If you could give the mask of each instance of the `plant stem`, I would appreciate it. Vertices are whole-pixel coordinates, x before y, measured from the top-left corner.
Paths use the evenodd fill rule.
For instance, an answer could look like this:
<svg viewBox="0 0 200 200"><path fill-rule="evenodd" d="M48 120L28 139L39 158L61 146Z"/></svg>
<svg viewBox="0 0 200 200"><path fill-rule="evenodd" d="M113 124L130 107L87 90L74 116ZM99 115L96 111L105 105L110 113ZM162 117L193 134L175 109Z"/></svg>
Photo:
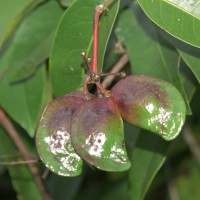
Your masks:
<svg viewBox="0 0 200 200"><path fill-rule="evenodd" d="M40 160L37 159L32 159L34 160L28 160L20 161L16 161L4 162L0 162L0 165L19 165L23 164L36 163Z"/></svg>
<svg viewBox="0 0 200 200"><path fill-rule="evenodd" d="M93 51L92 66L92 73L97 73L97 69L98 57L98 30L99 18L102 12L101 11L99 8L99 7L98 5L95 9L94 18L93 33Z"/></svg>
<svg viewBox="0 0 200 200"><path fill-rule="evenodd" d="M2 126L7 132L19 150L22 155L23 155L25 159L32 159L32 156L30 152L28 151L20 137L19 134L14 127L11 121L6 115L2 109L0 109L0 123ZM39 172L36 166L32 163L27 163L27 167L28 166L30 171L33 175L33 177L34 177L38 187L45 200L51 200L51 198L47 192L43 184L43 182L39 174Z"/></svg>
<svg viewBox="0 0 200 200"><path fill-rule="evenodd" d="M120 72L123 67L128 63L128 58L127 54L124 54L120 59L115 65L113 68L110 73L116 74L116 73ZM103 80L102 85L105 89L106 88L111 84L115 77L111 76L108 76Z"/></svg>

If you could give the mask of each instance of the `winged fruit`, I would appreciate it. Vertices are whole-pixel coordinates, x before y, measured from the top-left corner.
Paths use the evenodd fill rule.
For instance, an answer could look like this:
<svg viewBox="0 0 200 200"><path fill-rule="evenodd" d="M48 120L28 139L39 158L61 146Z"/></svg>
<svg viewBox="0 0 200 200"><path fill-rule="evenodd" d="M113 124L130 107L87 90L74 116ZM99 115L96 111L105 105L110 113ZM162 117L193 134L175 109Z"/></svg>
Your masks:
<svg viewBox="0 0 200 200"><path fill-rule="evenodd" d="M41 159L48 168L55 173L65 176L76 176L81 174L82 169L82 159L76 154L72 145L71 146L70 126L73 114L86 100L83 92L73 92L73 93L63 96L54 100L48 104L43 112L37 127L36 134L36 142L39 155ZM91 98L94 95L90 95Z"/></svg>
<svg viewBox="0 0 200 200"><path fill-rule="evenodd" d="M126 170L130 168L131 164L127 156L124 140L123 127L123 123L118 110L114 101L112 97L106 98L95 98L88 101L79 108L74 115L71 125L71 129L72 143L75 150L83 159L92 165L102 170L109 171L122 171Z"/></svg>
<svg viewBox="0 0 200 200"><path fill-rule="evenodd" d="M121 115L123 119L131 124L148 130L156 133L166 140L171 140L175 138L180 132L185 120L186 110L185 104L183 99L181 95L177 89L171 84L159 79L152 77L144 75L131 75L121 80L111 89L111 93L119 109Z"/></svg>

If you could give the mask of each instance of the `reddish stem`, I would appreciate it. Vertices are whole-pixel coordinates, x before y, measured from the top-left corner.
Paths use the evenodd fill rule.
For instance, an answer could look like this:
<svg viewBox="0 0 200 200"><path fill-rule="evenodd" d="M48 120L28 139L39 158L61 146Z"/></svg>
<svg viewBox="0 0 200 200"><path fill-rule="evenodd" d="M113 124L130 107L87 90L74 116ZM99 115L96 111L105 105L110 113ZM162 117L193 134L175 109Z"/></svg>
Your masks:
<svg viewBox="0 0 200 200"><path fill-rule="evenodd" d="M96 73L97 75L97 71L98 55L98 34L99 18L100 16L103 11L102 7L101 9L101 4L99 7L98 5L95 9L94 18L93 33L93 52L92 67L92 73Z"/></svg>

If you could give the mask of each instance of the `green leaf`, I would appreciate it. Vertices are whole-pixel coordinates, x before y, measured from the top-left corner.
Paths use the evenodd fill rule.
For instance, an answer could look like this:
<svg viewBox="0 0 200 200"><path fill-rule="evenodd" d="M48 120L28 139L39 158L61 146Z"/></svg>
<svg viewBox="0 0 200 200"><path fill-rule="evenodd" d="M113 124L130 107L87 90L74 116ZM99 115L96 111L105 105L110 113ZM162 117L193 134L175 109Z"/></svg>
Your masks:
<svg viewBox="0 0 200 200"><path fill-rule="evenodd" d="M150 19L167 32L183 41L197 47L200 47L200 38L199 34L200 24L200 13L199 11L200 5L198 0L193 1L173 0L157 0L153 1L145 0L138 0L138 2L144 11Z"/></svg>
<svg viewBox="0 0 200 200"><path fill-rule="evenodd" d="M181 57L187 65L191 70L195 76L199 83L200 81L200 49L192 46L181 41L164 32L165 31L161 31L162 36L168 41L176 48L179 53Z"/></svg>
<svg viewBox="0 0 200 200"><path fill-rule="evenodd" d="M50 49L55 33L55 30L62 13L62 11L57 2L53 1L49 1L41 6L25 19L22 23L17 31L11 44L7 53L9 56L8 67L14 67L15 69L10 81L13 82L24 79L31 76L36 70L39 64L49 57Z"/></svg>
<svg viewBox="0 0 200 200"><path fill-rule="evenodd" d="M42 195L38 187L27 165L17 165L13 166L9 166L7 167L11 178L12 184L17 194L17 199L20 200L43 200ZM15 155L17 151L15 145L11 140L8 134L0 127L0 154L4 155L5 154L11 154ZM13 161L13 158L7 158L7 159L3 161L7 161L5 162ZM19 157L17 161L20 161Z"/></svg>
<svg viewBox="0 0 200 200"><path fill-rule="evenodd" d="M67 7L75 0L59 0L61 5L65 7Z"/></svg>
<svg viewBox="0 0 200 200"><path fill-rule="evenodd" d="M131 164L128 159L125 145L124 140L123 127L123 123L120 115L116 105L112 97L107 98L95 98L88 101L84 104L75 112L71 125L71 130L72 144L75 150L80 156L83 159L90 164L102 170L107 171L124 171L129 169Z"/></svg>
<svg viewBox="0 0 200 200"><path fill-rule="evenodd" d="M54 92L56 96L61 96L67 93L74 91L79 86L82 79L83 71L83 61L81 57L81 53L85 50L88 54L91 50L92 45L93 25L93 17L95 6L99 5L103 0L96 0L92 1L88 0L76 0L67 10L62 19L58 28L57 32L52 49L50 59L50 76ZM99 53L98 68L100 72L104 64L103 63L104 55L106 46L119 6L119 0L117 0L109 6L109 11L104 11L100 19L99 32Z"/></svg>
<svg viewBox="0 0 200 200"><path fill-rule="evenodd" d="M190 159L190 160L183 163L182 165L182 169L179 169L179 174L176 174L176 175L173 179L175 187L176 190L177 188L177 192L179 196L179 199L183 200L187 200L191 198L191 193L192 195L192 199L194 200L198 200L200 195L199 186L198 188L200 176L199 163L195 161ZM187 173L184 173L185 172Z"/></svg>
<svg viewBox="0 0 200 200"><path fill-rule="evenodd" d="M47 78L46 75L46 71L44 66L41 66L37 71L34 76L26 80L15 84L11 84L9 80L12 76L14 72L13 68L9 68L9 72L7 74L0 83L0 104L11 117L13 119L23 127L28 133L32 137L34 136L35 128L41 112L44 106L49 99ZM8 60L0 62L0 67L7 65Z"/></svg>
<svg viewBox="0 0 200 200"><path fill-rule="evenodd" d="M3 44L5 41L10 35L14 30L19 23L25 15L26 15L35 7L40 3L44 1L45 0L18 0L17 2L17 4L15 0L4 1L6 0L0 0L0 43L0 49L1 49Z"/></svg>
<svg viewBox="0 0 200 200"><path fill-rule="evenodd" d="M187 107L187 113L191 115L191 112L188 100L181 82L179 71L179 63L180 59L178 54L172 46L160 36L156 28L152 22L147 18L137 4L133 4L132 9L124 11L120 16L118 24L116 30L117 35L121 42L126 46L129 58L132 68L132 72L135 74L147 74L164 80L171 83L176 86L181 93L185 100ZM128 23L130 18L133 23Z"/></svg>
<svg viewBox="0 0 200 200"><path fill-rule="evenodd" d="M78 191L81 186L85 173L84 172L81 176L70 178L68 178L56 175L57 174L51 174L47 181L47 188L52 197L52 199L57 200L65 200L63 199L70 200L74 200L79 191Z"/></svg>
<svg viewBox="0 0 200 200"><path fill-rule="evenodd" d="M165 160L166 156L166 154L170 145L170 143L165 141L158 137L146 131L143 131L138 138L131 157L131 162L133 163L129 173L129 195L133 200L137 200L144 199L144 197L150 185L158 171L161 167Z"/></svg>

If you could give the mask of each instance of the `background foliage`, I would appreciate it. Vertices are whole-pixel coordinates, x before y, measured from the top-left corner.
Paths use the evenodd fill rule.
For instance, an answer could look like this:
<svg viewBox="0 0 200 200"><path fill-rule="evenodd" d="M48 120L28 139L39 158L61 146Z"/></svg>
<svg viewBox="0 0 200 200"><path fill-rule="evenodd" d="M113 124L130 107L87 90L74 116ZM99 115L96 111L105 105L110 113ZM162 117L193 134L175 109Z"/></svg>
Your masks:
<svg viewBox="0 0 200 200"><path fill-rule="evenodd" d="M200 95L199 91L200 69L200 1L174 0L123 0L119 7L119 0L115 0L106 12L101 17L99 29L100 42L99 63L99 70L109 71L123 54L128 54L129 61L124 68L126 72L136 74L148 74L170 82L180 91L186 102L188 116L184 127L180 136L171 142L166 142L151 133L129 125L125 123L125 134L128 150L132 163L132 167L129 171L121 173L108 173L93 169L85 165L83 174L79 177L73 178L59 177L53 173L44 183L52 198L57 200L112 199L162 199L183 200L192 199L199 199L200 193L199 189L200 171L200 138L199 134L200 126ZM85 73L80 53L85 50L91 56L93 15L94 9L103 0L20 0L16 1L12 0L6 1L0 0L0 107L11 120L25 146L33 156L37 156L34 138L34 133L38 119L44 107L51 99L81 88L81 84L85 77ZM27 165L0 166L0 189L1 199L39 200L43 198L41 191L30 170ZM23 155L19 154L19 150L3 125L0 129L0 161L23 161ZM36 165L41 174L44 172L44 166L40 162Z"/></svg>

